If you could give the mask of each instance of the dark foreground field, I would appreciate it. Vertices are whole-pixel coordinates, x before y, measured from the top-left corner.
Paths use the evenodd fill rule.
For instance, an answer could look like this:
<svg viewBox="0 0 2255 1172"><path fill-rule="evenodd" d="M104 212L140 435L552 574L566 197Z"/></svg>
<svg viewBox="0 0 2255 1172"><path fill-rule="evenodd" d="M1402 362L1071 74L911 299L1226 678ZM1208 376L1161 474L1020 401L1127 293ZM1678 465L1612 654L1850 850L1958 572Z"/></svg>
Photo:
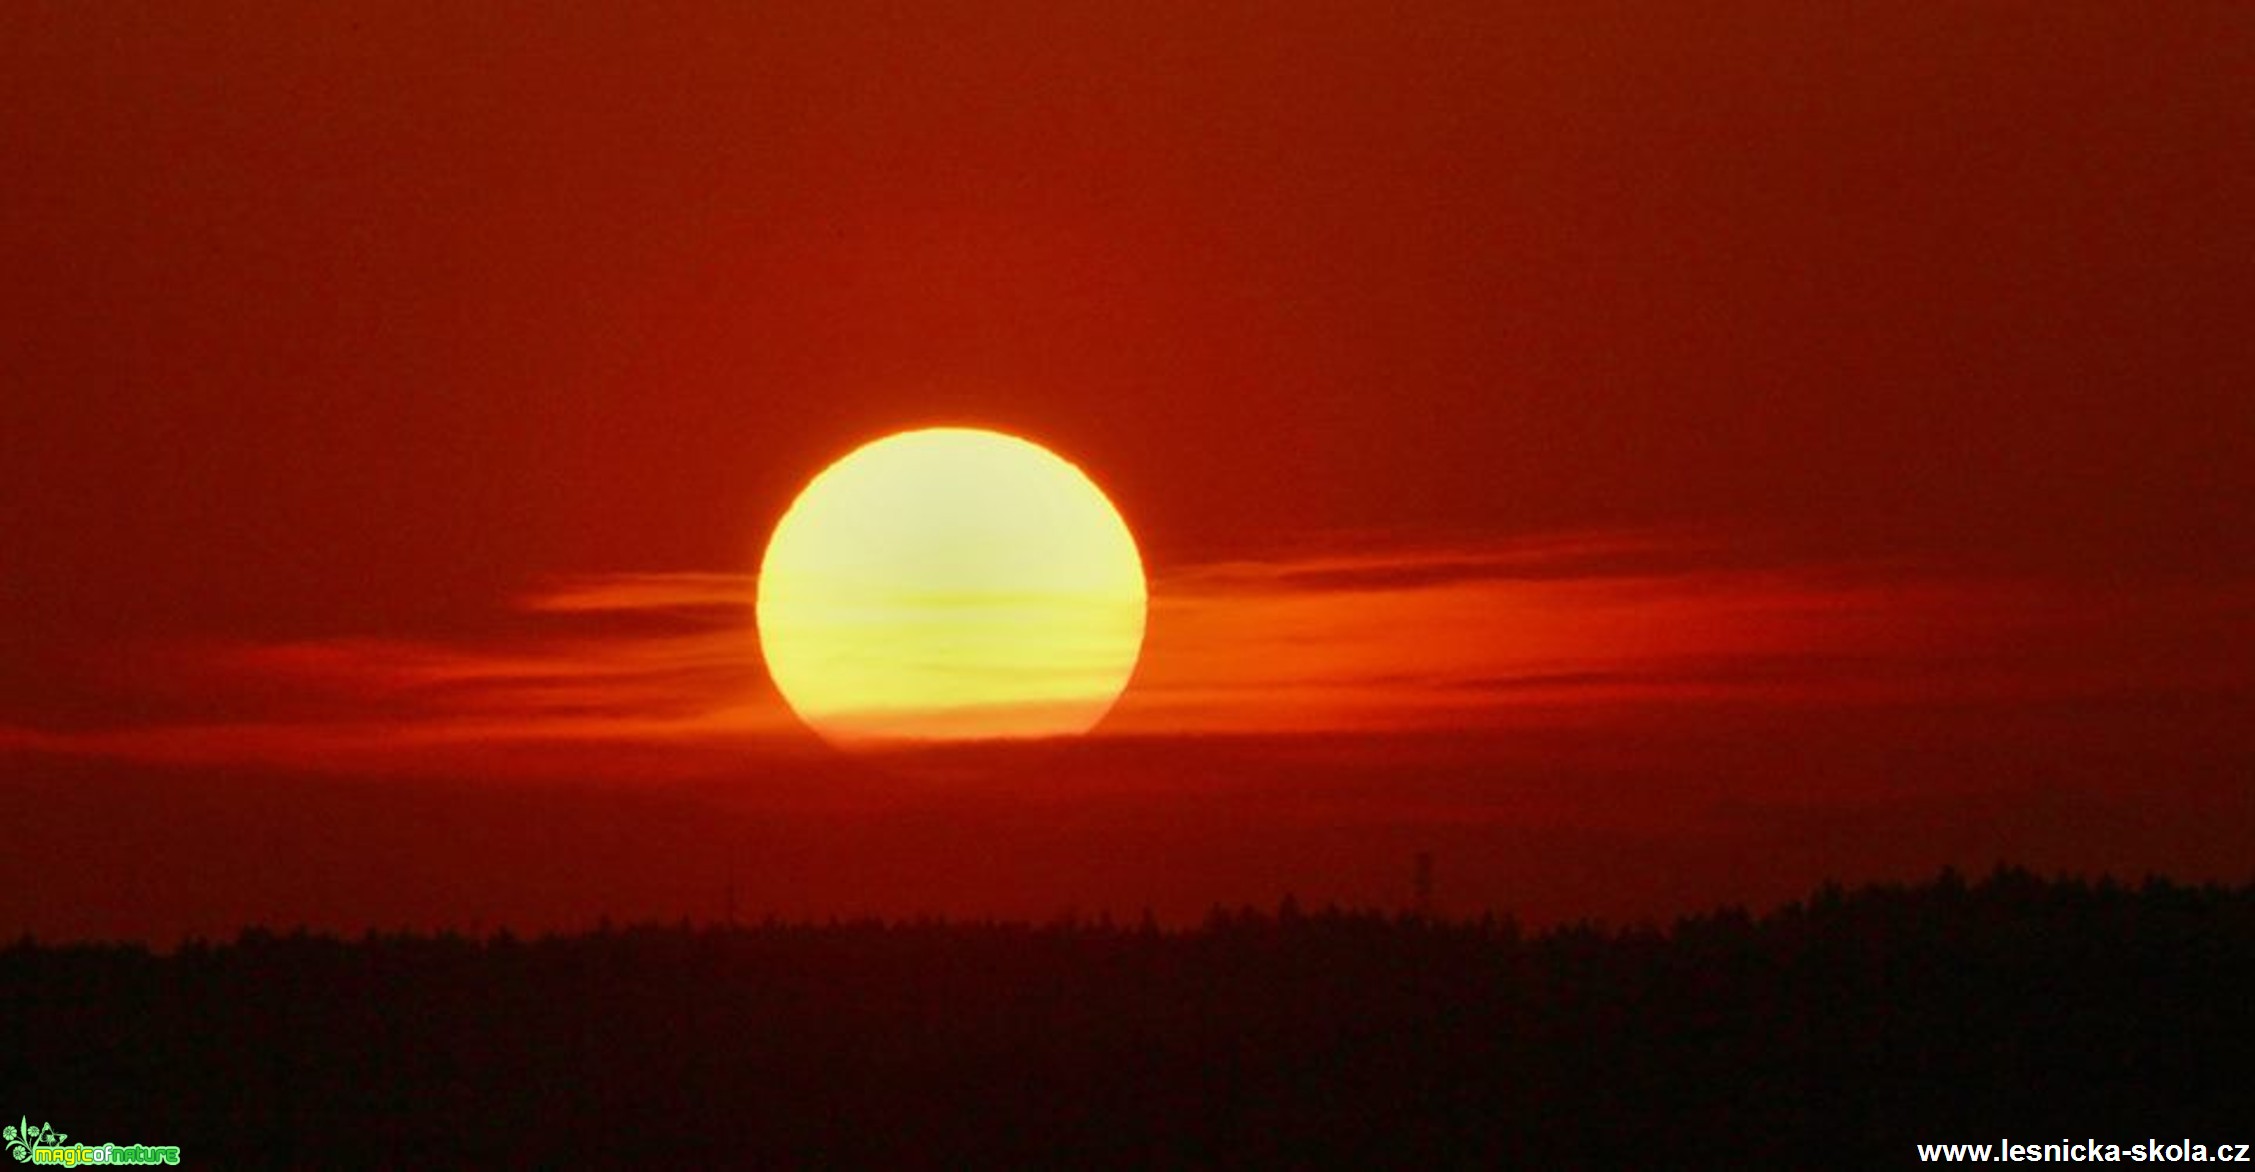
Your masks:
<svg viewBox="0 0 2255 1172"><path fill-rule="evenodd" d="M1660 931L1519 933L1512 926L1295 910L1219 915L1188 933L1139 926L950 924L636 928L563 938L245 936L159 958L137 948L19 945L0 951L0 1110L90 1142L179 1144L185 1164L212 1167L577 1167L691 1161L724 1167L1910 1166L1914 1143L1946 1140L2255 1141L2255 890L2048 881L2002 871L1982 881L1825 892L1761 918L1725 911Z"/></svg>

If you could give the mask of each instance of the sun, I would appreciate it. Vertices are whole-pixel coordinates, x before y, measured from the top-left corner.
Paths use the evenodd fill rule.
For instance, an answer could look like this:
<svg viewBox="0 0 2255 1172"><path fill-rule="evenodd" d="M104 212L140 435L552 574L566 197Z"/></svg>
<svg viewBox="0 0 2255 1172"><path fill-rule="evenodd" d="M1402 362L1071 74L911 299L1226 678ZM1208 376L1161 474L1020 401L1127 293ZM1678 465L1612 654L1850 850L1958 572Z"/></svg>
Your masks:
<svg viewBox="0 0 2255 1172"><path fill-rule="evenodd" d="M1146 622L1147 586L1140 553L1126 522L1100 488L1079 467L1029 440L981 428L934 428L889 434L838 459L809 481L779 521L760 563L755 619L769 673L792 710L826 740L847 748L902 742L1037 738L1083 734L1101 720L1124 689L1140 654Z"/></svg>

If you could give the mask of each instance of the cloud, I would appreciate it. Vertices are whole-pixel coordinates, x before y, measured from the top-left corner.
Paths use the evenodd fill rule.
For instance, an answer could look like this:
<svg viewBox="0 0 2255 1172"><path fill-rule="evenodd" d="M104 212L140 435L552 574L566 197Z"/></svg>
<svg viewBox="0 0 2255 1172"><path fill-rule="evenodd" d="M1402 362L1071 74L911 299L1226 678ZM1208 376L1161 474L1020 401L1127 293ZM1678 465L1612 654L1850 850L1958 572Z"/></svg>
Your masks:
<svg viewBox="0 0 2255 1172"><path fill-rule="evenodd" d="M135 659L141 670L125 673L116 711L154 717L60 732L19 725L0 733L0 746L195 764L243 762L326 771L433 771L502 774L616 770L698 772L736 763L791 736L796 725L764 678L749 620L748 583L742 576L638 574L567 580L515 601L519 618L543 619L514 634L455 640L349 637L216 646L172 647Z"/></svg>
<svg viewBox="0 0 2255 1172"><path fill-rule="evenodd" d="M2226 649L2255 647L2253 609L2219 590L2118 599L2085 587L1884 563L1787 564L1750 557L1738 546L1675 535L1613 532L1448 548L1399 549L1192 567L1166 577L1154 591L1150 639L1136 682L1111 724L1114 730L1240 732L1489 727L1622 716L1625 709L1688 703L1747 703L1784 706L2031 699L2127 689L2244 687L2243 669Z"/></svg>
<svg viewBox="0 0 2255 1172"><path fill-rule="evenodd" d="M753 602L753 578L743 574L680 572L672 573L629 573L565 578L519 599L519 606L528 612L558 614L667 614L685 616L741 616L749 613Z"/></svg>
<svg viewBox="0 0 2255 1172"><path fill-rule="evenodd" d="M1104 739L1473 731L1640 720L1665 710L1989 703L2106 695L2246 690L2245 663L2255 662L2255 618L2241 596L2218 591L2142 592L2135 600L2029 580L1955 575L1892 564L1775 564L1718 540L1617 532L1409 548L1384 546L1174 567L1155 574L1145 653L1127 693L1098 732ZM117 710L154 715L86 730L0 725L0 746L205 764L242 760L324 771L435 770L476 773L701 772L738 767L765 754L818 751L767 680L758 652L748 575L639 573L559 579L514 600L517 632L474 640L343 638L218 647L149 658L139 697Z"/></svg>

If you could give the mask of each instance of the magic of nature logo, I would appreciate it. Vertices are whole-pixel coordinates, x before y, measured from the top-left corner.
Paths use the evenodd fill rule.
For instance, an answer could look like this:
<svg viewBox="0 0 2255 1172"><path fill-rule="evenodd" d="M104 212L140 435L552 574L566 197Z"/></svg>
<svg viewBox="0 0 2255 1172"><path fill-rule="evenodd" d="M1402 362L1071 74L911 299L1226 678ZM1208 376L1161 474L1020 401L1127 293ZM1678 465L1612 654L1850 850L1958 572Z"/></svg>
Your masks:
<svg viewBox="0 0 2255 1172"><path fill-rule="evenodd" d="M7 1143L10 1154L17 1162L72 1167L83 1165L176 1165L180 1163L180 1147L169 1146L106 1143L101 1145L67 1144L68 1136L46 1123L37 1126L29 1125L27 1117L20 1117L17 1124L0 1129L0 1139Z"/></svg>

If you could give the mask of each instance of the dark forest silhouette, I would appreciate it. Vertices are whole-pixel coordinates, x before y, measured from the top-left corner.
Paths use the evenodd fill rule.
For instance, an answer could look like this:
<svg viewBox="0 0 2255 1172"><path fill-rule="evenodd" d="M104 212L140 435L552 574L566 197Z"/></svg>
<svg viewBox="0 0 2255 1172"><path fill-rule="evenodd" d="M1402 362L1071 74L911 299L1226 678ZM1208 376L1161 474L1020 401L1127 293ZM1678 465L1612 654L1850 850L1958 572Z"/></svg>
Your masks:
<svg viewBox="0 0 2255 1172"><path fill-rule="evenodd" d="M1824 890L1765 916L1724 909L1661 929L1572 926L1531 934L1495 917L1468 922L1338 910L1219 911L1187 932L1141 923L876 923L640 926L565 937L371 935L357 941L259 930L159 956L135 946L18 944L0 951L0 1111L51 1120L77 1137L181 1145L186 1161L212 1167L612 1166L689 1158L729 1167L1262 1166L1907 1166L1917 1141L2255 1139L2255 889L2046 879L2002 869L1982 880Z"/></svg>

